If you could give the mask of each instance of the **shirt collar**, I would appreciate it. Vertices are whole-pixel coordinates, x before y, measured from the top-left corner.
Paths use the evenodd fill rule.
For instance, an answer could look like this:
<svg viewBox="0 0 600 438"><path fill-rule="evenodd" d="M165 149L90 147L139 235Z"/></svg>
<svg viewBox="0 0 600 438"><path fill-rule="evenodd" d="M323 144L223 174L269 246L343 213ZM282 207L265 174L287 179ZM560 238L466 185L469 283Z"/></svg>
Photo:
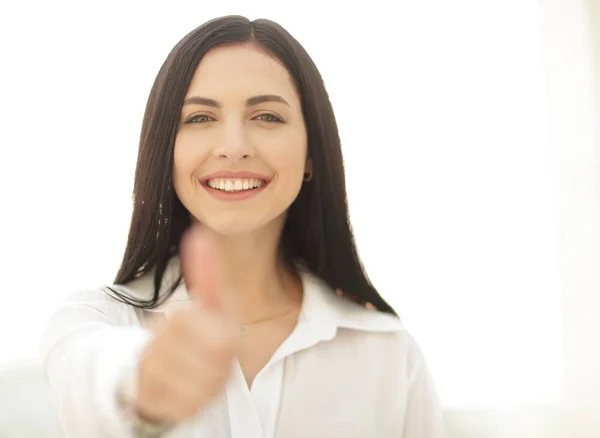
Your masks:
<svg viewBox="0 0 600 438"><path fill-rule="evenodd" d="M330 324L337 328L341 328L373 332L390 332L404 330L400 321L396 316L385 313L368 309L344 297L340 289L340 296L322 280L313 274L305 270L300 270L304 289L304 295L300 317L300 321L305 320L313 323Z"/></svg>
<svg viewBox="0 0 600 438"><path fill-rule="evenodd" d="M332 339L339 328L374 332L392 332L404 330L399 318L386 313L370 310L353 302L346 298L337 294L323 281L305 268L299 267L300 274L303 285L304 295L298 323L306 323L319 331L324 339ZM171 296L154 309L145 309L149 312L160 313L168 317L176 310L189 305L190 299L184 283L180 282ZM130 282L125 287L136 298L147 299L151 296L154 288L154 272L151 271L141 277ZM164 295L168 289L180 277L180 265L178 257L173 257L167 265L161 283L160 296Z"/></svg>

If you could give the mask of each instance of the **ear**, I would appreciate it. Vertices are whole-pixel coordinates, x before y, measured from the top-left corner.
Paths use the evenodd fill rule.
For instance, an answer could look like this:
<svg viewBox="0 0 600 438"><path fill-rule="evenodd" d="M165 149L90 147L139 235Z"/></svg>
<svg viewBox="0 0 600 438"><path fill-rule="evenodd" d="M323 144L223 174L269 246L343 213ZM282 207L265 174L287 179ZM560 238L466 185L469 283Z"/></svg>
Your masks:
<svg viewBox="0 0 600 438"><path fill-rule="evenodd" d="M311 158L307 158L306 161L305 166L304 173L308 173L312 174L313 172L313 162Z"/></svg>

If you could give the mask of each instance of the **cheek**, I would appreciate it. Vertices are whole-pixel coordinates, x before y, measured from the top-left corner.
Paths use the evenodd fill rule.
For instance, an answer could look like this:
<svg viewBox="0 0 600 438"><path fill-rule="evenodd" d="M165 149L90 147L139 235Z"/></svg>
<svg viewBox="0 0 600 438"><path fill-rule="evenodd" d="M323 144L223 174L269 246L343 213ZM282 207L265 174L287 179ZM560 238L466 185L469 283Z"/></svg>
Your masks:
<svg viewBox="0 0 600 438"><path fill-rule="evenodd" d="M196 142L184 135L180 135L176 139L174 147L173 168L173 179L178 182L189 181L193 174L206 159L208 155L208 152L198 147Z"/></svg>
<svg viewBox="0 0 600 438"><path fill-rule="evenodd" d="M307 152L307 146L305 136L297 133L293 136L289 135L284 138L280 138L276 141L266 142L262 143L267 147L262 148L261 154L264 161L273 168L274 172L277 174L277 178L281 180L285 179L287 184L295 180L301 181L303 177L305 167Z"/></svg>
<svg viewBox="0 0 600 438"><path fill-rule="evenodd" d="M286 179L292 179L301 182L304 176L305 164L306 157L305 153L300 153L293 157L287 157L290 158L282 163L283 169L282 169L285 174Z"/></svg>
<svg viewBox="0 0 600 438"><path fill-rule="evenodd" d="M296 186L301 184L304 174L306 155L306 147L298 148L290 148L286 150L279 150L272 153L267 162L270 163L277 176L277 179L285 183L285 185Z"/></svg>
<svg viewBox="0 0 600 438"><path fill-rule="evenodd" d="M178 136L175 142L173 156L172 182L175 192L180 200L188 210L197 188L194 178L194 174L202 163L206 160L208 153L197 146L197 142L190 141L186 136Z"/></svg>
<svg viewBox="0 0 600 438"><path fill-rule="evenodd" d="M306 154L306 147L299 147L277 152L272 158L271 163L276 174L275 195L276 201L274 198L276 208L288 207L298 195L301 189L303 182L305 168Z"/></svg>

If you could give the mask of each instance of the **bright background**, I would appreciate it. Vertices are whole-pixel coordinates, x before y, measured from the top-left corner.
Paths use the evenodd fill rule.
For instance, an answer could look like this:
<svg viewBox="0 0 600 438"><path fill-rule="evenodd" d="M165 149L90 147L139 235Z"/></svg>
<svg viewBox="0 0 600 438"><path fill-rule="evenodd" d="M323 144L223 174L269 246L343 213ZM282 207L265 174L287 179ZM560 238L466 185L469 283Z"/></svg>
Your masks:
<svg viewBox="0 0 600 438"><path fill-rule="evenodd" d="M0 47L4 61L0 73L0 238L3 278L0 311L0 360L34 356L44 322L60 298L78 289L112 281L124 247L131 210L131 193L139 133L146 99L157 71L172 46L186 33L209 18L232 13L277 20L303 44L321 70L337 115L345 155L351 215L361 255L373 282L397 310L424 350L443 402L448 409L513 409L529 406L565 406L587 422L600 399L590 388L598 388L600 331L597 264L598 256L598 115L597 43L600 37L591 31L600 9L597 1L559 0L536 2L531 0L375 1L354 5L331 2L175 2L14 2L0 9Z"/></svg>

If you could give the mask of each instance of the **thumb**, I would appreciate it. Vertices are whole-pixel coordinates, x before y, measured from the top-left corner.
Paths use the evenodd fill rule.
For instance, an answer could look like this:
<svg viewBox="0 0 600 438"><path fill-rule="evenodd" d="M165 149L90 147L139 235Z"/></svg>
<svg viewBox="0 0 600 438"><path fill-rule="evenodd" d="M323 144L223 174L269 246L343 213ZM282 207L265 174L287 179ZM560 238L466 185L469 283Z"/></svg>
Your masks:
<svg viewBox="0 0 600 438"><path fill-rule="evenodd" d="M221 309L220 283L221 271L221 264L218 256L218 252L214 240L207 231L196 225L194 225L184 233L181 241L180 254L182 273L189 295L192 300L201 302L204 307L214 310Z"/></svg>

